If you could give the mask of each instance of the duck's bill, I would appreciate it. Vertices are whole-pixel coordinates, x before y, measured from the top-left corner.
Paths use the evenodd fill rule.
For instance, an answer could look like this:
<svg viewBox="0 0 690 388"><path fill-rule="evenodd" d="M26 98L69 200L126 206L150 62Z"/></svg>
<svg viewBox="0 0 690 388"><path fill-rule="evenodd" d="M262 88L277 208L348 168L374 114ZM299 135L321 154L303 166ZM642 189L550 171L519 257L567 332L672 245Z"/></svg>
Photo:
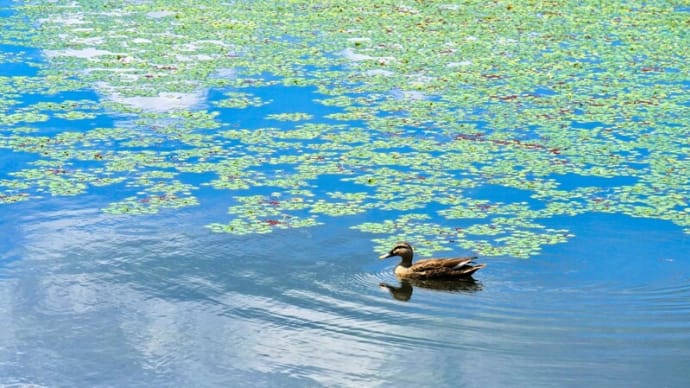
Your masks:
<svg viewBox="0 0 690 388"><path fill-rule="evenodd" d="M394 256L394 255L390 253L386 253L386 254L379 256L379 259L386 259L390 257Z"/></svg>

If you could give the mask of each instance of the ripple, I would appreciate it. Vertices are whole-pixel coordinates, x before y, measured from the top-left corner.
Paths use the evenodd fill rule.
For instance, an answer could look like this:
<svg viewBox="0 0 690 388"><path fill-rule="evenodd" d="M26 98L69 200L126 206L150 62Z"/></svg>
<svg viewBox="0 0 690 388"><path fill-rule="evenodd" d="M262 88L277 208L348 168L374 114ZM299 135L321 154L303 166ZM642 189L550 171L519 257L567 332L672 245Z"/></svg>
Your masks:
<svg viewBox="0 0 690 388"><path fill-rule="evenodd" d="M10 349L33 349L11 355L13 370L63 385L80 385L65 374L111 376L114 385L124 385L125 378L154 383L208 381L223 385L229 378L292 385L385 385L393 381L410 384L515 385L571 385L584 382L612 382L611 374L635 377L649 365L672 376L690 359L690 283L679 263L658 266L657 276L645 283L616 276L583 278L565 271L574 264L566 262L492 260L472 289L440 289L413 285L410 297L403 302L380 284L402 287L390 265L360 252L371 248L355 234L319 240L312 235L290 234L241 239L201 232L190 233L179 218L154 218L130 226L125 219L99 218L95 212L64 210L21 222L22 258L4 270L0 287L0 324L5 328L0 337L7 346L0 354L7 360ZM31 365L47 365L43 370Z"/></svg>

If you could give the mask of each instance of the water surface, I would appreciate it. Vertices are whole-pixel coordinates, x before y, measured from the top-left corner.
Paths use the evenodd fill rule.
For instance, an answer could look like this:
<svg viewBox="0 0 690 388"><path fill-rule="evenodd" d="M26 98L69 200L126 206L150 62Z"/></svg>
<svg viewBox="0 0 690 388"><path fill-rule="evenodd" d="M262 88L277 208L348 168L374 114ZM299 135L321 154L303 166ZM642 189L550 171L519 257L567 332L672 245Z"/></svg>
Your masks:
<svg viewBox="0 0 690 388"><path fill-rule="evenodd" d="M44 386L125 385L247 385L276 386L427 384L475 386L534 385L683 386L690 357L690 266L685 255L689 247L676 228L661 223L598 215L581 218L574 242L529 260L490 260L487 268L478 274L478 289L448 292L415 288L408 302L398 301L378 286L381 281L396 285L391 262L378 261L366 236L334 226L238 239L192 227L208 216L199 211L141 219L115 218L81 206L79 201L58 201L39 210L29 204L3 209L3 241L3 251L0 287L3 332L0 353L3 382Z"/></svg>
<svg viewBox="0 0 690 388"><path fill-rule="evenodd" d="M463 2L313 4L309 2L124 2L120 8L89 1L0 2L0 366L0 386L533 386L682 387L690 380L690 237L688 132L687 9L664 1L557 4ZM392 275L395 262L376 259L398 239L411 240L420 256L477 254L487 267L476 274L477 281L432 289L401 283Z"/></svg>

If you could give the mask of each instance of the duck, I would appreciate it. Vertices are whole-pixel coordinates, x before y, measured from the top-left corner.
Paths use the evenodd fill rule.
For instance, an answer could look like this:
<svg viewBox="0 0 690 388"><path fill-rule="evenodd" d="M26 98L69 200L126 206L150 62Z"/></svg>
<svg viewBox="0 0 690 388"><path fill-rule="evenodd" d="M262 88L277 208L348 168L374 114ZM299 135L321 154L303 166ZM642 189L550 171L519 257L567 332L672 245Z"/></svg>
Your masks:
<svg viewBox="0 0 690 388"><path fill-rule="evenodd" d="M400 256L401 260L395 268L394 272L397 277L401 279L420 280L474 280L472 276L476 271L485 267L485 264L475 264L474 261L478 257L434 258L422 260L412 264L414 251L411 245L406 242L398 242L389 252L379 257L381 259L385 259L396 256Z"/></svg>

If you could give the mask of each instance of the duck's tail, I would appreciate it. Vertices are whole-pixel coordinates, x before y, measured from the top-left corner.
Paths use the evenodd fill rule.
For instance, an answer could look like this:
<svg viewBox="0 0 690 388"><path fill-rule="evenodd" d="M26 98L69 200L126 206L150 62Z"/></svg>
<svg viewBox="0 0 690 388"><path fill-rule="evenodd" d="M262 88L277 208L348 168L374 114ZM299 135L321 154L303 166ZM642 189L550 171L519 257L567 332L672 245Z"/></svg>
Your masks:
<svg viewBox="0 0 690 388"><path fill-rule="evenodd" d="M485 264L478 264L469 263L458 269L463 272L461 273L469 277L477 271L485 267L487 265Z"/></svg>

